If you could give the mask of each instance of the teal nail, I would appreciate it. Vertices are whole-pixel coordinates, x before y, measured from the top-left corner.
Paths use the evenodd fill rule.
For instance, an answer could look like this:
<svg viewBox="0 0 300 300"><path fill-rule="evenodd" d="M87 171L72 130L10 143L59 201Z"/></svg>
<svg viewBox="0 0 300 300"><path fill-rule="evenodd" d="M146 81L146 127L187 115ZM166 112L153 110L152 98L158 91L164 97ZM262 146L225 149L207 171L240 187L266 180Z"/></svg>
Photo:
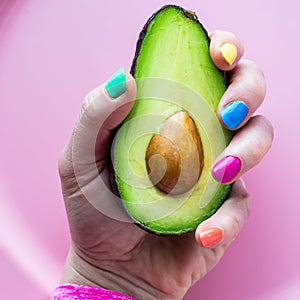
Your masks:
<svg viewBox="0 0 300 300"><path fill-rule="evenodd" d="M124 70L124 68L121 68L110 78L106 85L106 90L110 97L115 99L116 98L117 98L125 92L126 88L126 78Z"/></svg>
<svg viewBox="0 0 300 300"><path fill-rule="evenodd" d="M240 101L232 101L232 102L225 106L222 111L221 110L220 116L223 122L229 129L234 130L240 125L248 114L249 109L248 108L244 102Z"/></svg>

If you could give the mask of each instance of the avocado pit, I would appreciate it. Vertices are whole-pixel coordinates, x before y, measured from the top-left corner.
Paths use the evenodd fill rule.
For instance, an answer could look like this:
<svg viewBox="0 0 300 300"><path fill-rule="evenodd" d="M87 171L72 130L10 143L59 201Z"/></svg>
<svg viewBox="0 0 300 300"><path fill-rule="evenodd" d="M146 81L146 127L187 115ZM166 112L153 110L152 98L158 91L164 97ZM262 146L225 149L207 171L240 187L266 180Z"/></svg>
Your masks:
<svg viewBox="0 0 300 300"><path fill-rule="evenodd" d="M202 171L204 158L201 140L196 126L193 120L187 112L182 111L174 114L167 118L161 126L159 132L152 137L149 143L146 153L146 164L149 177L153 184L161 191L167 194L175 195L179 195L188 191L197 183Z"/></svg>

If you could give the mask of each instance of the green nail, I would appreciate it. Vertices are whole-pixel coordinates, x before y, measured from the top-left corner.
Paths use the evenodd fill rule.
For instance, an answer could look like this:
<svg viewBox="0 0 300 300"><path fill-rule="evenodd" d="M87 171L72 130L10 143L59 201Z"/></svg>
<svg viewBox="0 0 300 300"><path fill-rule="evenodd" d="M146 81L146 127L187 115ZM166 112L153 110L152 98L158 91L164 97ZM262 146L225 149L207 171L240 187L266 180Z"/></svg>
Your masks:
<svg viewBox="0 0 300 300"><path fill-rule="evenodd" d="M121 68L110 78L106 85L106 90L110 97L114 98L114 99L118 97L125 92L126 88L126 78L124 70L124 68Z"/></svg>

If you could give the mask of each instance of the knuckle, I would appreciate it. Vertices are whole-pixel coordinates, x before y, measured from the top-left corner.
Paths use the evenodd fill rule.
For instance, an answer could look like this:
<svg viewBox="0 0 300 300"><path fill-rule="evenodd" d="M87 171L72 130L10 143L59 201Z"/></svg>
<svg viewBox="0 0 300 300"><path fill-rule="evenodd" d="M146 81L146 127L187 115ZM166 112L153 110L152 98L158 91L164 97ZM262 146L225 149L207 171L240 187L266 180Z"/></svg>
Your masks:
<svg viewBox="0 0 300 300"><path fill-rule="evenodd" d="M88 109L91 104L94 100L95 99L93 94L94 93L90 92L84 97L84 100L82 104L82 108L84 111Z"/></svg>
<svg viewBox="0 0 300 300"><path fill-rule="evenodd" d="M239 205L238 213L232 214L231 217L231 223L237 228L241 228L242 226L249 217L251 212L250 201L250 197L249 193L245 190L243 190L240 194L238 199Z"/></svg>
<svg viewBox="0 0 300 300"><path fill-rule="evenodd" d="M99 87L86 94L82 103L82 106L80 114L80 118L81 120L83 116L89 117L87 118L91 120L96 119L99 117L99 112L97 108L97 105L96 100L99 96L101 93L100 87Z"/></svg>
<svg viewBox="0 0 300 300"><path fill-rule="evenodd" d="M253 60L247 59L243 59L241 63L248 69L251 69L258 75L264 79L265 77L264 73L260 66L255 62Z"/></svg>
<svg viewBox="0 0 300 300"><path fill-rule="evenodd" d="M261 116L262 119L266 129L267 135L269 136L270 140L270 145L274 139L274 128L272 124L265 116Z"/></svg>
<svg viewBox="0 0 300 300"><path fill-rule="evenodd" d="M250 68L252 68L253 72L257 73L256 74L256 78L258 78L264 85L265 86L266 86L265 77L265 75L261 67L255 62L251 60L245 60L247 61Z"/></svg>
<svg viewBox="0 0 300 300"><path fill-rule="evenodd" d="M236 240L235 239L239 233L241 229L242 225L241 219L239 215L235 214L231 214L228 218L227 223L230 224L230 235L228 234L230 238L230 241Z"/></svg>
<svg viewBox="0 0 300 300"><path fill-rule="evenodd" d="M63 178L67 178L73 175L73 166L71 156L71 154L68 148L68 146L65 146L61 152L58 159L58 169L59 175L63 180Z"/></svg>
<svg viewBox="0 0 300 300"><path fill-rule="evenodd" d="M248 197L246 200L245 198L245 203L242 208L242 209L239 213L233 214L229 217L229 224L231 224L231 226L230 227L234 230L231 232L234 232L236 236L240 231L245 223L249 218L250 214L250 207Z"/></svg>
<svg viewBox="0 0 300 300"><path fill-rule="evenodd" d="M256 130L257 138L255 142L256 146L253 150L253 157L255 154L255 157L256 161L260 161L262 157L266 154L271 147L274 139L274 129L272 124L271 123L265 116L261 115L259 115L252 117L250 124L251 126L251 124L257 128Z"/></svg>
<svg viewBox="0 0 300 300"><path fill-rule="evenodd" d="M92 93L90 93L86 95L82 104L81 112L80 113L80 120L82 117L83 116L87 114L91 115L93 111L93 109L91 109L91 106L94 100L94 97L90 94Z"/></svg>
<svg viewBox="0 0 300 300"><path fill-rule="evenodd" d="M247 76L247 87L248 91L253 95L250 96L254 99L258 99L260 101L262 101L265 97L267 89L267 86L265 78L263 72L260 68L255 62L249 60L243 63L246 63L245 68L245 73L248 74L253 74Z"/></svg>
<svg viewBox="0 0 300 300"><path fill-rule="evenodd" d="M262 115L258 115L252 118L255 120L256 120L257 124L262 128L264 135L264 139L269 140L269 144L271 144L274 138L274 128L270 120L266 117Z"/></svg>
<svg viewBox="0 0 300 300"><path fill-rule="evenodd" d="M252 68L258 71L258 70L261 71L260 67L255 61L248 59L243 59L242 63L248 68Z"/></svg>
<svg viewBox="0 0 300 300"><path fill-rule="evenodd" d="M250 166L253 167L257 165L262 159L265 154L266 151L264 146L263 143L264 142L258 142L256 148L259 148L257 149L253 149L251 155L252 153L252 160L248 160L251 162Z"/></svg>

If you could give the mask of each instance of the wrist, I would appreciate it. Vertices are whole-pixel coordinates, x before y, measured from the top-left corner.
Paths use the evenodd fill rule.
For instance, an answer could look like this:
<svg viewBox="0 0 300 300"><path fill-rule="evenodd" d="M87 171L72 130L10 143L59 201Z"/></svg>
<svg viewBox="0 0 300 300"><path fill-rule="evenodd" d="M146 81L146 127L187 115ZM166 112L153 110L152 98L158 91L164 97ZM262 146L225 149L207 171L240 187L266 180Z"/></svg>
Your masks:
<svg viewBox="0 0 300 300"><path fill-rule="evenodd" d="M131 276L128 272L119 268L119 262L111 262L103 261L101 268L91 263L81 255L78 255L77 251L74 250L74 247L71 247L68 256L65 266L61 281L61 284L75 284L102 288L120 293L138 299L147 299L151 300L158 299L174 299L173 297L169 297L159 291L144 281Z"/></svg>

